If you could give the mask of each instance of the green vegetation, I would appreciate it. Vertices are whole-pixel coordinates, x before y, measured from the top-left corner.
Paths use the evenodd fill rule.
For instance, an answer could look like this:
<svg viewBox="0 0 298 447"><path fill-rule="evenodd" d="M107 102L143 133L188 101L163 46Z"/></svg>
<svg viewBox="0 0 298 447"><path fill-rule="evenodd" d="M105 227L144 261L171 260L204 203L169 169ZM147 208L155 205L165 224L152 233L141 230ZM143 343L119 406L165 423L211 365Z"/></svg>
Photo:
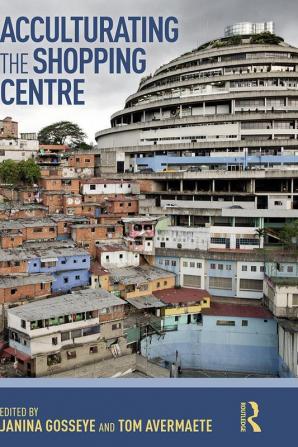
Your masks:
<svg viewBox="0 0 298 447"><path fill-rule="evenodd" d="M281 229L280 234L280 239L283 244L288 248L297 248L298 244L298 220L295 221L287 224Z"/></svg>
<svg viewBox="0 0 298 447"><path fill-rule="evenodd" d="M40 176L40 170L38 166L33 159L29 159L25 161L17 162L9 159L0 163L0 179L2 183L16 185L31 185L35 183L39 180Z"/></svg>
<svg viewBox="0 0 298 447"><path fill-rule="evenodd" d="M241 36L234 36L224 39L217 40L212 42L212 48L218 48L230 46L240 45L242 44L242 40Z"/></svg>
<svg viewBox="0 0 298 447"><path fill-rule="evenodd" d="M275 277L271 276L270 278L273 283L280 286L297 286L298 284L298 278L294 277Z"/></svg>
<svg viewBox="0 0 298 447"><path fill-rule="evenodd" d="M69 121L60 121L47 126L40 130L38 137L40 144L45 144L62 145L67 144L73 149L78 149L82 148L82 145L86 145L85 141L86 135L80 127L76 124Z"/></svg>
<svg viewBox="0 0 298 447"><path fill-rule="evenodd" d="M235 46L249 43L252 44L268 44L277 45L284 41L284 39L269 32L261 33L249 36L245 36L239 35L228 37L207 42L198 47L195 51L200 51L206 49L227 47L230 46ZM186 56L189 53L185 53Z"/></svg>
<svg viewBox="0 0 298 447"><path fill-rule="evenodd" d="M269 32L263 32L263 33L252 35L250 39L250 43L253 44L268 44L277 45L284 41L284 39Z"/></svg>

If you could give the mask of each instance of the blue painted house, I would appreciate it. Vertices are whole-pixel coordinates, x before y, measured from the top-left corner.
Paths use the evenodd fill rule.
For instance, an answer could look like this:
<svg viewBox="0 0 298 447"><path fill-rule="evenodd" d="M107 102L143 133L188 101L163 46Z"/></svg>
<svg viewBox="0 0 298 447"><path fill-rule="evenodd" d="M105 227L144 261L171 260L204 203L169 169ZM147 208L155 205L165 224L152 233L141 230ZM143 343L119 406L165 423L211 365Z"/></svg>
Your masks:
<svg viewBox="0 0 298 447"><path fill-rule="evenodd" d="M179 257L169 256L155 256L154 258L156 267L160 268L175 274L176 276L176 285L180 285L180 259Z"/></svg>
<svg viewBox="0 0 298 447"><path fill-rule="evenodd" d="M89 285L90 279L90 254L85 250L75 247L68 247L64 248L54 248L46 250L33 250L28 255L28 273L51 273L54 278L52 285L52 292L54 293L67 292L75 288Z"/></svg>
<svg viewBox="0 0 298 447"><path fill-rule="evenodd" d="M221 299L221 302L212 302L210 309L202 309L202 319L195 315L173 316L177 329L166 332L162 335L153 335L141 340L141 353L149 358L160 358L169 362L175 362L177 350L178 358L182 369L198 369L220 371L255 373L267 375L278 375L278 351L277 324L270 312L260 305L247 305L223 303Z"/></svg>

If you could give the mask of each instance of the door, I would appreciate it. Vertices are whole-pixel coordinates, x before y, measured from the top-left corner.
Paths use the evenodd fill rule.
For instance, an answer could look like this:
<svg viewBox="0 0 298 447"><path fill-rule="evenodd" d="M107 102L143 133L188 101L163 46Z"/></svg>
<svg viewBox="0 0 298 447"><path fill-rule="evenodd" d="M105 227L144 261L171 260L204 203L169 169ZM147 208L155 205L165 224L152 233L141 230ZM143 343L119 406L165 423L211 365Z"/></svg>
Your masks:
<svg viewBox="0 0 298 447"><path fill-rule="evenodd" d="M117 161L117 173L124 173L124 161Z"/></svg>

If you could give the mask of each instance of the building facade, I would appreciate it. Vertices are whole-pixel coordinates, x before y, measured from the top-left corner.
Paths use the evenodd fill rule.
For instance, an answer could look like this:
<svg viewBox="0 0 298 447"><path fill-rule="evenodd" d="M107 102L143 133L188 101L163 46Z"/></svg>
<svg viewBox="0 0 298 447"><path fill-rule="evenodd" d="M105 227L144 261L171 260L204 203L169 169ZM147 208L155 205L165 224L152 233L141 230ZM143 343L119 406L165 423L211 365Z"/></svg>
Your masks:
<svg viewBox="0 0 298 447"><path fill-rule="evenodd" d="M16 307L8 310L9 346L5 351L17 360L19 370L28 376L44 376L98 361L119 356L128 353L123 335L124 301L103 290L89 290L73 294L39 301L34 303Z"/></svg>

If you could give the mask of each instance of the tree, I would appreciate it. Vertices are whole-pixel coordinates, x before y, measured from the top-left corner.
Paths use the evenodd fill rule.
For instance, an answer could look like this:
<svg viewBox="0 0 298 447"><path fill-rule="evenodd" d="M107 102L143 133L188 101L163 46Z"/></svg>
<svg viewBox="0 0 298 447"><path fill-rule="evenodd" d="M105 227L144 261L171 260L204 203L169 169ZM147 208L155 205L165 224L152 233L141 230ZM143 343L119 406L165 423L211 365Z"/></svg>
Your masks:
<svg viewBox="0 0 298 447"><path fill-rule="evenodd" d="M37 165L33 159L28 159L28 160L20 162L17 167L18 169L19 176L19 180L24 183L26 184L30 184L37 183L41 175L39 166Z"/></svg>
<svg viewBox="0 0 298 447"><path fill-rule="evenodd" d="M37 183L40 177L40 169L33 159L29 159L25 161L17 162L9 159L0 163L0 178L3 183L12 185L21 184L30 184Z"/></svg>
<svg viewBox="0 0 298 447"><path fill-rule="evenodd" d="M18 164L14 161L10 159L6 160L4 160L0 165L0 176L1 182L2 182L6 184L13 184L17 183L18 179Z"/></svg>
<svg viewBox="0 0 298 447"><path fill-rule="evenodd" d="M261 248L261 242L262 238L264 238L265 237L267 233L265 228L257 228L256 231L256 236L258 237L259 243L259 248Z"/></svg>
<svg viewBox="0 0 298 447"><path fill-rule="evenodd" d="M280 240L288 247L297 247L298 243L298 220L295 221L287 224L281 229L280 234Z"/></svg>
<svg viewBox="0 0 298 447"><path fill-rule="evenodd" d="M284 41L284 39L269 32L262 32L264 33L259 33L251 36L250 41L251 44L268 44L277 45Z"/></svg>
<svg viewBox="0 0 298 447"><path fill-rule="evenodd" d="M91 150L95 147L94 146L91 142L89 144L85 142L83 142L79 144L76 148L76 149L81 150Z"/></svg>
<svg viewBox="0 0 298 447"><path fill-rule="evenodd" d="M73 148L76 148L83 144L86 137L86 135L80 127L76 124L69 121L61 121L52 124L41 129L38 135L38 137L40 144L55 144L60 145L67 144Z"/></svg>

